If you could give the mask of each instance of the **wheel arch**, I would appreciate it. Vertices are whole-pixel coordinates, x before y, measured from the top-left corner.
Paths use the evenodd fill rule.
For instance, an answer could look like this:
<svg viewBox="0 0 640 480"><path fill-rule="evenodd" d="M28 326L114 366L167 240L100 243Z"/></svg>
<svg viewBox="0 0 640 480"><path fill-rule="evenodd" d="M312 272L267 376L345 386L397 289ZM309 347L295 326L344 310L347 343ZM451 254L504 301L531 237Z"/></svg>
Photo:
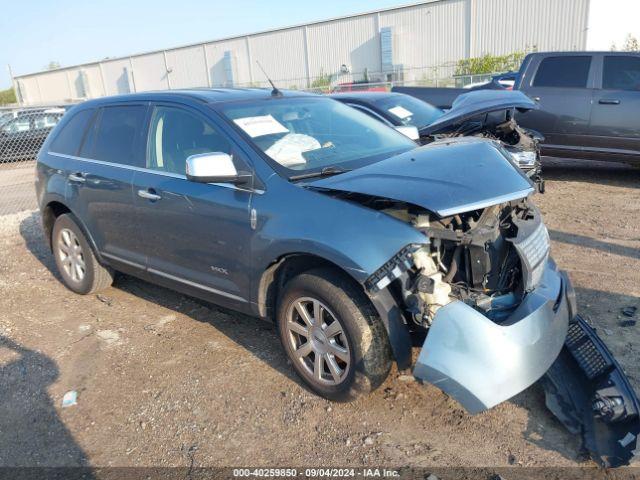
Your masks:
<svg viewBox="0 0 640 480"><path fill-rule="evenodd" d="M325 267L336 271L353 282L354 286L362 290L365 298L369 301L380 317L385 327L394 356L399 368L409 368L411 361L411 337L400 312L400 308L387 290L382 291L375 296L371 296L364 288L363 284L346 269L334 262L318 255L302 252L283 254L269 264L260 277L258 284L257 301L257 308L259 316L274 321L277 308L277 299L281 290L288 280L299 274L313 269Z"/></svg>
<svg viewBox="0 0 640 480"><path fill-rule="evenodd" d="M97 248L93 238L89 231L79 217L64 203L58 200L51 200L41 209L42 223L44 233L50 249L52 250L52 238L53 228L56 220L60 215L67 214L73 217L74 220L85 236L93 252L100 263L104 264L104 261Z"/></svg>

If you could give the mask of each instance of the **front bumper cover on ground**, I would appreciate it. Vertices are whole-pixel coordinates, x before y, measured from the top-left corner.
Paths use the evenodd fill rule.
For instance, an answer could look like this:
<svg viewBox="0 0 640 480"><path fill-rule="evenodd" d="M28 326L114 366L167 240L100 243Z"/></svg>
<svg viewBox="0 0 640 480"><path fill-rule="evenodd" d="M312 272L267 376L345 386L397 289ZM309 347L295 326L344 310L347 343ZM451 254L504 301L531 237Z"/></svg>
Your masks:
<svg viewBox="0 0 640 480"><path fill-rule="evenodd" d="M634 456L640 454L640 403L623 371L595 331L576 313L575 294L567 275L557 270L553 260L549 260L538 287L528 295L507 321L500 324L492 322L479 312L459 301L453 302L439 309L417 360L414 373L417 378L433 384L458 401L470 413L478 413L512 397L540 379L545 392L547 406L570 432L581 435L584 447L593 459L604 466L614 467L628 464Z"/></svg>
<svg viewBox="0 0 640 480"><path fill-rule="evenodd" d="M627 378L609 350L595 332L579 315L569 324L569 332L563 349L557 359L541 380L545 393L547 406L570 432L581 435L584 448L588 451L592 458L603 466L614 467L628 464L632 458L640 453L640 403Z"/></svg>
<svg viewBox="0 0 640 480"><path fill-rule="evenodd" d="M529 293L507 320L499 324L492 321L476 310L458 300L438 309L414 369L414 377L433 384L457 400L470 413L477 413L492 407L514 396L540 379L553 363L562 349L573 307L567 292L570 287L568 280L557 270L553 261L548 261L539 284L536 289Z"/></svg>

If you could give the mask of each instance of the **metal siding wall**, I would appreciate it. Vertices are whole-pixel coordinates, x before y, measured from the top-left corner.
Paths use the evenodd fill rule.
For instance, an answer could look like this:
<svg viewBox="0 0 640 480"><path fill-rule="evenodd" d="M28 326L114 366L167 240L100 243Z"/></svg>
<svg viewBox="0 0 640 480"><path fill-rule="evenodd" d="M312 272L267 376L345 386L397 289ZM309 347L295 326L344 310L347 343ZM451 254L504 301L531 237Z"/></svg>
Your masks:
<svg viewBox="0 0 640 480"><path fill-rule="evenodd" d="M133 92L133 85L130 76L130 63L128 59L119 59L102 63L106 92L107 95L113 95Z"/></svg>
<svg viewBox="0 0 640 480"><path fill-rule="evenodd" d="M211 43L206 45L207 60L209 68L209 74L212 86L225 86L227 82L224 60L224 55L226 51L230 51L234 61L234 80L237 84L244 85L248 85L251 81L250 69L245 38L234 39Z"/></svg>
<svg viewBox="0 0 640 480"><path fill-rule="evenodd" d="M306 86L306 72L304 52L304 27L299 27L285 30L250 36L249 40L253 62L259 61L271 79L278 82L281 88L287 88L294 85L301 86ZM254 82L263 86L267 86L268 82L263 74L257 66L253 68L254 74Z"/></svg>
<svg viewBox="0 0 640 480"><path fill-rule="evenodd" d="M198 45L193 47L170 50L166 50L167 61L167 65L170 71L169 75L170 79L171 88L207 87L207 70L205 62L205 57L202 45Z"/></svg>
<svg viewBox="0 0 640 480"><path fill-rule="evenodd" d="M535 47L539 50L582 50L586 48L586 31L589 0L470 0L472 9L471 36L471 57L477 57L486 53L503 54Z"/></svg>
<svg viewBox="0 0 640 480"><path fill-rule="evenodd" d="M73 100L76 99L82 99L86 98L86 89L81 68L67 69L66 72L67 78L70 90L70 95L69 99Z"/></svg>
<svg viewBox="0 0 640 480"><path fill-rule="evenodd" d="M159 52L146 55L136 56L131 59L133 66L133 73L135 81L136 91L141 91L160 90L168 88L167 75L165 68L164 57L163 53Z"/></svg>
<svg viewBox="0 0 640 480"><path fill-rule="evenodd" d="M34 76L19 78L17 80L22 96L23 103L27 105L31 105L36 104L41 102L41 101L38 83L38 76L34 75Z"/></svg>
<svg viewBox="0 0 640 480"><path fill-rule="evenodd" d="M88 86L87 91L88 98L95 98L100 97L105 95L105 89L102 80L99 65L95 64L82 67L80 68L85 71Z"/></svg>
<svg viewBox="0 0 640 480"><path fill-rule="evenodd" d="M312 77L329 74L339 73L340 65L345 64L350 68L351 72L357 74L361 73L367 68L371 71L376 72L381 70L381 63L380 42L377 29L375 13L374 14L307 26L307 35L309 50L309 69ZM360 75L355 75L356 79L360 79Z"/></svg>
<svg viewBox="0 0 640 480"><path fill-rule="evenodd" d="M468 0L447 0L439 2L380 13L380 27L391 27L393 32L394 63L402 65L406 68L413 69L438 65L447 62L455 61L465 56L465 5ZM408 76L418 78L425 72L421 71Z"/></svg>
<svg viewBox="0 0 640 480"><path fill-rule="evenodd" d="M70 100L73 96L69 87L69 83L66 70L59 70L45 73L39 76L38 81L40 88L40 101L44 103L56 102L61 99L65 101ZM42 87L46 85L46 89Z"/></svg>

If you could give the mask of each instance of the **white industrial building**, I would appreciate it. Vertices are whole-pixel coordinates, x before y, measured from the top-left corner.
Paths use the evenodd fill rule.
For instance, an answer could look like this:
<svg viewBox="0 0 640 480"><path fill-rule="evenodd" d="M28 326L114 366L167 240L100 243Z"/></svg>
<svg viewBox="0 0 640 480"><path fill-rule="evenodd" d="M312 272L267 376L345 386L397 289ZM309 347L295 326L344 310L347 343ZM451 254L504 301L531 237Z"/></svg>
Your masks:
<svg viewBox="0 0 640 480"><path fill-rule="evenodd" d="M14 83L20 102L25 105L69 102L122 93L195 87L238 86L266 86L266 80L256 63L260 64L281 88L307 88L313 86L316 79L329 77L334 82L395 80L408 82L451 77L456 60L487 54L503 54L535 48L539 50L585 50L587 43L590 2L599 0L428 0L415 4L226 38L164 50L160 50L14 77Z"/></svg>

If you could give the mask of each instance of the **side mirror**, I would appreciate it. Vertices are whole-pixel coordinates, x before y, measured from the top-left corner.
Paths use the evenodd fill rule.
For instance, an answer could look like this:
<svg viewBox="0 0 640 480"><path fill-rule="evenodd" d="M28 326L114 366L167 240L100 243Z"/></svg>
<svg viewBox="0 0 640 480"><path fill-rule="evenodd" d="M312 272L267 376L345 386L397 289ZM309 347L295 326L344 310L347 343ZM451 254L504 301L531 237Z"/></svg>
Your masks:
<svg viewBox="0 0 640 480"><path fill-rule="evenodd" d="M253 175L247 172L237 171L231 156L225 153L217 152L193 155L187 158L186 163L186 176L188 180L201 183L229 183L239 185L249 183Z"/></svg>
<svg viewBox="0 0 640 480"><path fill-rule="evenodd" d="M406 136L412 140L416 141L419 140L420 136L418 128L414 126L396 126L395 129Z"/></svg>

